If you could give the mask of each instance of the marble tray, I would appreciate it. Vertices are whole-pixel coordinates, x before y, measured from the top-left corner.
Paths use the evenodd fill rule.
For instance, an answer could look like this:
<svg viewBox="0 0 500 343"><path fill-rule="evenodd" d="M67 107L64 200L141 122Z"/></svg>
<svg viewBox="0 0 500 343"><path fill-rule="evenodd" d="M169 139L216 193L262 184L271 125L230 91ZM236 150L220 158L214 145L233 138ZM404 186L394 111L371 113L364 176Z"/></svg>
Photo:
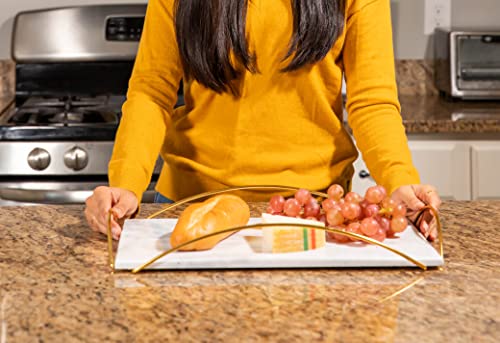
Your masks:
<svg viewBox="0 0 500 343"><path fill-rule="evenodd" d="M165 257L152 264L148 269L219 269L272 268L321 268L362 267L417 267L405 259L378 246L355 243L346 244L328 243L325 248L303 252L276 254L260 252L261 231L254 229L248 229L236 233L220 243L211 250L194 252L176 252ZM176 223L176 219L135 219L125 221L116 256L115 267L119 270L129 270L139 266L164 251L170 248L169 240L171 232ZM444 261L435 249L422 237L417 233L415 227L410 227L398 238L386 239L384 243L403 252L430 267L443 265ZM251 218L250 223L260 223L260 218Z"/></svg>

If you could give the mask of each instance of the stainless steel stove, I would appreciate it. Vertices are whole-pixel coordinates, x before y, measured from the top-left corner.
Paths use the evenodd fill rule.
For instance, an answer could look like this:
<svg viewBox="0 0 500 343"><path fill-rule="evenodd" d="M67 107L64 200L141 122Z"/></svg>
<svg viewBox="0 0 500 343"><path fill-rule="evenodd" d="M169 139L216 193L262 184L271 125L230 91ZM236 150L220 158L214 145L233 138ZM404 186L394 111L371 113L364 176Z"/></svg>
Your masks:
<svg viewBox="0 0 500 343"><path fill-rule="evenodd" d="M83 203L95 187L107 184L107 170L116 131L121 115L121 111L134 61L143 24L146 5L105 5L73 7L24 12L16 16L13 34L12 52L16 67L16 91L15 102L12 107L0 115L0 205L36 203ZM150 189L145 195L144 200L151 201L153 196L152 190L161 162L159 161Z"/></svg>

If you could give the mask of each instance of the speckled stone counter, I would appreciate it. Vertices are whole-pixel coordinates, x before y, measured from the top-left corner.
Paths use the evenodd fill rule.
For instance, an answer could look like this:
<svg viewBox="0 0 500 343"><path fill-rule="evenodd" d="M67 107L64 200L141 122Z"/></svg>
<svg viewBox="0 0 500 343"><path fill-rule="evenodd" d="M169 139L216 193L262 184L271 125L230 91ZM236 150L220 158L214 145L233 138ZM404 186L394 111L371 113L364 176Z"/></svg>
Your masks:
<svg viewBox="0 0 500 343"><path fill-rule="evenodd" d="M181 342L254 341L304 342L496 342L500 341L500 241L498 233L500 218L500 202L445 202L442 210L445 232L446 265L443 270L393 269L352 269L205 271L147 272L135 275L124 272L110 274L107 265L106 241L104 236L90 231L85 224L81 206L0 207L0 329L7 342ZM158 205L144 205L142 216L158 209ZM398 295L393 294L412 284L409 288Z"/></svg>
<svg viewBox="0 0 500 343"><path fill-rule="evenodd" d="M413 134L430 133L447 133L458 134L481 133L497 133L500 140L500 101L448 101L440 97L439 96L400 96L400 100L403 120L407 133Z"/></svg>

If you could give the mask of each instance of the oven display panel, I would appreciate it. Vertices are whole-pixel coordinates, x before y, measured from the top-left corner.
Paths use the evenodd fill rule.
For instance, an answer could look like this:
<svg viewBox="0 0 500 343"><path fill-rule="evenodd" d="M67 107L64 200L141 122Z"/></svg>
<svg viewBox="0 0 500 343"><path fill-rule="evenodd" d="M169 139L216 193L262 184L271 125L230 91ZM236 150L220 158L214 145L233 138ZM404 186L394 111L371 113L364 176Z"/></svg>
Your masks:
<svg viewBox="0 0 500 343"><path fill-rule="evenodd" d="M140 39L144 23L144 17L112 17L107 19L106 26L106 40L111 41L139 41Z"/></svg>

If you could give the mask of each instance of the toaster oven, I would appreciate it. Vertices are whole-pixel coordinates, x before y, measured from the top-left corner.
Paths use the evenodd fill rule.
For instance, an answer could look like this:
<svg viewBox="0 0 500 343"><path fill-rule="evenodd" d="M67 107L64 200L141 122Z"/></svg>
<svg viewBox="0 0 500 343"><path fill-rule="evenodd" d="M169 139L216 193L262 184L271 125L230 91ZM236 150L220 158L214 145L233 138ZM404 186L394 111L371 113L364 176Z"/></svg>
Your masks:
<svg viewBox="0 0 500 343"><path fill-rule="evenodd" d="M500 100L500 27L496 30L470 30L437 28L435 34L435 83L440 93L448 97L464 99L491 100Z"/></svg>

